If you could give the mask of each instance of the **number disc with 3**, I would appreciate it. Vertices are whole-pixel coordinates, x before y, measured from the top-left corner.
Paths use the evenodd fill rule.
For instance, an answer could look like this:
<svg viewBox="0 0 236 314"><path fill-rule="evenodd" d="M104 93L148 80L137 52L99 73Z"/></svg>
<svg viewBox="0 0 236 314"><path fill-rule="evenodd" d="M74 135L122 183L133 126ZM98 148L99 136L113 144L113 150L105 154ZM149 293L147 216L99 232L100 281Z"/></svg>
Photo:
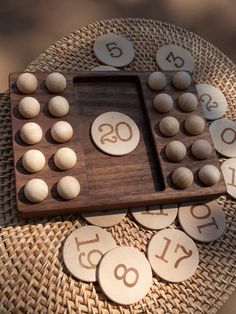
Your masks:
<svg viewBox="0 0 236 314"><path fill-rule="evenodd" d="M169 229L169 228L158 232L158 233L153 236L148 245L147 252L148 259L155 274L161 278L167 281L177 283L185 280L192 276L196 270L199 262L199 254L196 245L192 239L183 232L179 230L175 229Z"/></svg>
<svg viewBox="0 0 236 314"><path fill-rule="evenodd" d="M101 228L94 226L85 226L77 229L70 234L65 241L63 248L63 257L64 263L66 267L74 277L87 282L95 282L97 279L97 266L102 256L108 251L115 247L116 245L115 241L109 233Z"/></svg>
<svg viewBox="0 0 236 314"><path fill-rule="evenodd" d="M112 66L117 67L121 67L127 65L132 62L135 54L133 46L131 42L127 39L119 35L113 33L109 33L98 37L94 43L93 49L96 57L103 63Z"/></svg>
<svg viewBox="0 0 236 314"><path fill-rule="evenodd" d="M132 247L123 246L113 249L104 255L98 267L98 281L105 295L113 301L120 304L127 305L137 302L143 298L148 292L152 282L152 273L150 265L144 254Z"/></svg>
<svg viewBox="0 0 236 314"><path fill-rule="evenodd" d="M97 147L102 151L110 155L119 156L125 155L131 152L136 148L138 144L140 139L140 135L139 130L135 122L128 116L122 113L116 112L107 112L100 115L96 118L92 124L91 129L91 135L94 142Z"/></svg>

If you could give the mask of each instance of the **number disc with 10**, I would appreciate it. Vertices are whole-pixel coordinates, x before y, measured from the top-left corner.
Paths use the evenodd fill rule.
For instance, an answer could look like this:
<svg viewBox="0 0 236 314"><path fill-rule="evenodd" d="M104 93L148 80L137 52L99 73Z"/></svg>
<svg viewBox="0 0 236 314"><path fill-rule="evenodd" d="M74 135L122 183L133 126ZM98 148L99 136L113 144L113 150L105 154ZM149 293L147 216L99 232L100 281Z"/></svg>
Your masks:
<svg viewBox="0 0 236 314"><path fill-rule="evenodd" d="M97 147L102 151L108 154L115 156L120 156L125 155L131 152L136 148L138 144L140 139L140 135L139 130L135 122L128 116L122 113L116 112L107 112L100 115L96 118L92 124L91 129L91 135L94 142Z"/></svg>

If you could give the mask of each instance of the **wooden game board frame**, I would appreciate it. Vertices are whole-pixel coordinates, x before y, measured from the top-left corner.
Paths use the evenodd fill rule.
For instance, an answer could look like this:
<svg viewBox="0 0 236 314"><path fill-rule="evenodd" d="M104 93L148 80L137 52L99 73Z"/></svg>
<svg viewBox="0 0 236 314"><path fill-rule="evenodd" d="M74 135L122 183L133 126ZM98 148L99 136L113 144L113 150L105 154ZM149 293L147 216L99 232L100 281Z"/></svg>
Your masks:
<svg viewBox="0 0 236 314"><path fill-rule="evenodd" d="M47 91L44 82L48 72L39 72L35 73L40 85L36 92L30 96L36 97L41 105L41 112L35 119L23 119L18 112L18 102L25 96L16 89L16 79L20 73L12 73L9 78L10 84L10 97L12 128L12 139L13 145L17 208L20 215L24 217L28 217L63 214L70 214L85 211L91 211L130 207L138 207L150 205L214 199L226 192L225 184L222 173L219 181L214 187L207 187L200 183L197 176L197 172L200 167L208 162L220 168L214 148L207 161L196 160L190 153L190 146L197 139L207 139L213 145L208 128L199 136L188 136L183 127L183 121L189 113L184 113L178 108L176 101L182 92L175 89L171 84L172 71L165 72L169 84L165 90L174 98L174 116L179 120L181 127L180 132L172 138L163 137L159 132L158 125L160 119L173 113L165 114L157 113L153 108L152 103L153 99L158 92L150 89L147 84L147 79L151 71L115 71L113 72L91 72L63 73L67 80L67 87L60 95L66 97L70 104L70 110L68 115L62 118L53 118L48 111L47 106L49 99L55 95ZM131 117L137 124L140 130L141 138L138 147L128 155L119 157L109 156L101 152L92 142L89 130L92 122L96 116L107 111L118 111L117 107ZM24 186L30 178L43 178L49 186L49 195L43 202L34 204L26 200L23 191ZM76 198L69 201L64 200L56 193L56 184L63 175L71 175L77 177L81 186L81 194ZM32 148L41 150L44 154L47 162L43 170L35 174L30 174L25 171L21 163L22 156L25 151ZM74 149L78 157L78 162L74 168L64 172L57 169L53 162L53 155L58 148L65 146ZM40 143L32 146L24 144L20 138L19 131L23 124L31 121L38 123L43 129L44 136ZM194 174L194 183L189 188L182 190L173 186L170 177L177 164L183 166L190 167ZM68 121L73 126L74 132L73 138L67 143L61 144L54 142L50 135L50 129L53 123L60 120ZM166 143L173 140L184 141L188 148L188 154L184 161L180 163L169 162L165 157L164 150ZM192 84L188 90L197 96L196 87ZM200 103L194 113L203 116ZM113 104L112 96L115 100ZM139 103L139 107L134 104Z"/></svg>

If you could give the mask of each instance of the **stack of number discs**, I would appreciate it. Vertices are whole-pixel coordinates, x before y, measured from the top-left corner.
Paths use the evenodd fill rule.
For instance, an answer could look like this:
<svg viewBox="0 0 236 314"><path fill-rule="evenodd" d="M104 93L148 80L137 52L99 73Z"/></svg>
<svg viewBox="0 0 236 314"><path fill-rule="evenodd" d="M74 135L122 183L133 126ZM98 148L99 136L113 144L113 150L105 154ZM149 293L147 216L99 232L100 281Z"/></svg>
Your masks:
<svg viewBox="0 0 236 314"><path fill-rule="evenodd" d="M127 305L137 302L143 298L148 292L152 282L152 271L157 279L176 283L186 280L192 276L196 270L199 262L199 256L197 247L193 240L204 242L214 241L223 234L225 227L225 218L224 213L216 200L207 203L154 206L131 209L131 213L135 221L143 227L156 232L147 246L146 256L137 249L125 246L117 246L110 233L101 228L110 227L120 222L126 216L127 210L115 210L103 212L87 213L82 214L83 218L93 226L86 226L79 228L70 234L65 241L63 249L64 264L74 277L85 282L93 282L98 281L101 288L105 295L113 301L120 304ZM227 103L223 93L213 86L206 84L197 84L196 87L206 120L214 121L210 127L211 135L217 152L227 157L236 157L235 145L236 137L236 127L234 122L227 119L221 119L227 110ZM104 65L100 65L92 69L92 71L115 71L119 68L131 63L135 55L132 43L124 37L110 33L99 37L94 44L94 52L96 56ZM190 53L181 47L173 45L167 45L157 50L156 59L159 70L177 70L193 72L194 61ZM225 161L222 166L229 196L236 197L236 158L232 158ZM173 228L172 224L177 216L183 231Z"/></svg>

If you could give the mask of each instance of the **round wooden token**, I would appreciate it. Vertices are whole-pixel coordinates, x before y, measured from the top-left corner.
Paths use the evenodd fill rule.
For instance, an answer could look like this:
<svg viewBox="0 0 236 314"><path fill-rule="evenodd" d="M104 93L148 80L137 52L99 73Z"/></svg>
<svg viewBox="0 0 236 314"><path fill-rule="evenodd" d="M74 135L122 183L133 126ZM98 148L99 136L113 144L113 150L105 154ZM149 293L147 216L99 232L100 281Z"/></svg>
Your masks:
<svg viewBox="0 0 236 314"><path fill-rule="evenodd" d="M228 157L236 157L236 123L226 118L225 118L214 121L210 126L209 129L216 151L222 155Z"/></svg>
<svg viewBox="0 0 236 314"><path fill-rule="evenodd" d="M160 231L153 236L148 245L147 252L148 259L155 274L161 278L167 281L177 283L186 280L192 276L195 272L197 268L199 261L199 254L196 245L192 239L183 232L176 229L172 229L168 228Z"/></svg>
<svg viewBox="0 0 236 314"><path fill-rule="evenodd" d="M91 128L91 135L94 142L97 147L102 151L110 155L119 156L125 155L131 152L136 148L138 144L140 139L140 135L139 130L135 122L128 116L122 113L116 112L107 112L98 116L93 122Z"/></svg>
<svg viewBox="0 0 236 314"><path fill-rule="evenodd" d="M144 254L132 247L122 246L124 247L116 247L104 255L98 267L98 280L102 290L107 297L118 304L129 305L139 301L146 295L150 288L152 281L152 273L150 265Z"/></svg>
<svg viewBox="0 0 236 314"><path fill-rule="evenodd" d="M119 35L112 33L108 33L98 37L94 43L93 48L95 55L101 62L110 66L119 67L125 66L132 62L135 54L132 42L125 38Z"/></svg>
<svg viewBox="0 0 236 314"><path fill-rule="evenodd" d="M115 241L109 233L101 228L94 226L85 226L77 229L70 234L65 241L63 248L63 257L64 263L66 267L70 272L73 276L80 280L88 282L95 282L97 279L97 266L102 256L108 251L115 247L116 245Z"/></svg>
<svg viewBox="0 0 236 314"><path fill-rule="evenodd" d="M101 65L97 66L91 69L90 71L119 71L119 69L109 66L104 65Z"/></svg>
<svg viewBox="0 0 236 314"><path fill-rule="evenodd" d="M188 205L190 204L181 205L179 209L178 216L179 221L184 231L191 237L196 240L204 242L208 242L213 241L220 237L224 231L226 226L226 222L224 212L216 201L212 201L207 203L203 203Z"/></svg>
<svg viewBox="0 0 236 314"><path fill-rule="evenodd" d="M131 209L131 213L135 220L141 225L149 229L157 230L165 228L169 226L175 219L177 215L178 209L178 205L176 204L172 204L174 205L147 206L149 207L135 208Z"/></svg>
<svg viewBox="0 0 236 314"><path fill-rule="evenodd" d="M109 227L113 226L117 224L125 217L127 213L127 209L118 209L116 210L101 211L95 212L91 212L81 213L81 214L85 220L94 225L101 227Z"/></svg>
<svg viewBox="0 0 236 314"><path fill-rule="evenodd" d="M156 61L160 69L165 70L173 70L171 71L182 70L192 72L194 67L194 60L192 56L189 51L179 46L175 45L166 45L164 46L163 46L157 51L156 56Z"/></svg>
<svg viewBox="0 0 236 314"><path fill-rule="evenodd" d="M228 105L225 97L221 91L217 88L211 85L207 84L197 84L196 87L201 105L206 119L211 120L215 120L223 117L227 110Z"/></svg>
<svg viewBox="0 0 236 314"><path fill-rule="evenodd" d="M231 196L236 199L236 158L231 158L227 160L221 165L221 169L223 174L227 189L227 193Z"/></svg>

